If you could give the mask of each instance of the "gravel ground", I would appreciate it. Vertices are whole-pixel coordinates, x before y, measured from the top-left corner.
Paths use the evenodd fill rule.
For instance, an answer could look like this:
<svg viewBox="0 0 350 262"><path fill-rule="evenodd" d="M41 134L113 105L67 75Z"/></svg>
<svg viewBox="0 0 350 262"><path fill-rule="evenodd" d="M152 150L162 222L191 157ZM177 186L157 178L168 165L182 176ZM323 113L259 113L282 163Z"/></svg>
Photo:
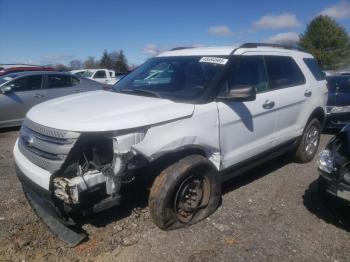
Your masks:
<svg viewBox="0 0 350 262"><path fill-rule="evenodd" d="M221 207L209 218L193 226L169 232L162 231L155 227L150 218L147 206L147 194L135 187L126 198L122 207L96 215L87 221L83 228L89 233L89 240L74 248L69 248L53 236L34 214L26 201L14 172L12 150L18 132L14 130L5 130L0 133L0 260L41 260L54 261L58 260L91 261L282 261L350 261L350 208L333 202L323 203L317 196L317 172L315 162L302 165L292 163L285 157L280 157L223 184L223 202ZM329 140L330 135L323 135L321 147Z"/></svg>

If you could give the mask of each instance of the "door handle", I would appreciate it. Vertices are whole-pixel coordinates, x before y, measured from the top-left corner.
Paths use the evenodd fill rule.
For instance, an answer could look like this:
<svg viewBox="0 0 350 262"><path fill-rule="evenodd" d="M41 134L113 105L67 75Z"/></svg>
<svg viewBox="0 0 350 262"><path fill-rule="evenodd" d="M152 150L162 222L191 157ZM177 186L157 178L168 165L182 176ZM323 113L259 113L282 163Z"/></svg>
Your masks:
<svg viewBox="0 0 350 262"><path fill-rule="evenodd" d="M43 98L45 96L41 94L34 94L34 97L37 98Z"/></svg>
<svg viewBox="0 0 350 262"><path fill-rule="evenodd" d="M78 89L78 90L75 91L75 93L79 93L84 91Z"/></svg>
<svg viewBox="0 0 350 262"><path fill-rule="evenodd" d="M263 103L263 108L266 109L270 109L274 107L275 103L274 101L266 100L264 104Z"/></svg>
<svg viewBox="0 0 350 262"><path fill-rule="evenodd" d="M312 93L312 91L310 91L306 90L304 94L305 97L311 97Z"/></svg>

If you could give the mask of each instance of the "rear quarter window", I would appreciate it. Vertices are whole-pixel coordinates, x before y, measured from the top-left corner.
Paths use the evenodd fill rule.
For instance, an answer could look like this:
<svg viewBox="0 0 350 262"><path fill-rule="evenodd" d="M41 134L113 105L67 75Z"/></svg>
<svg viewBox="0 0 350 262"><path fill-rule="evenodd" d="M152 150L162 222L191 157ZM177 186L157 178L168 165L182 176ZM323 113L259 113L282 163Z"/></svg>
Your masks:
<svg viewBox="0 0 350 262"><path fill-rule="evenodd" d="M325 73L323 72L322 72L315 59L311 58L304 58L303 60L310 71L317 81L321 81L326 79Z"/></svg>

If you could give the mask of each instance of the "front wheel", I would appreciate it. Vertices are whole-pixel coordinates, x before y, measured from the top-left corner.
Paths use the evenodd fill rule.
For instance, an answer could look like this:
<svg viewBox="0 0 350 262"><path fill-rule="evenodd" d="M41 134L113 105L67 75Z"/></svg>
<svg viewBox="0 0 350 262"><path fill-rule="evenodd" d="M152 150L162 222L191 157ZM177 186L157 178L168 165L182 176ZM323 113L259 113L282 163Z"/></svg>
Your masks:
<svg viewBox="0 0 350 262"><path fill-rule="evenodd" d="M165 169L155 180L151 189L149 201L150 214L155 224L160 228L164 230L169 230L178 228L193 224L205 218L214 212L220 203L221 197L221 185L218 173L211 164L205 157L198 155L191 155L182 159Z"/></svg>
<svg viewBox="0 0 350 262"><path fill-rule="evenodd" d="M318 119L311 119L313 120L309 121L305 129L298 146L295 152L295 154L294 158L296 162L301 163L306 163L312 160L317 152L320 140L321 132L321 127L320 123Z"/></svg>

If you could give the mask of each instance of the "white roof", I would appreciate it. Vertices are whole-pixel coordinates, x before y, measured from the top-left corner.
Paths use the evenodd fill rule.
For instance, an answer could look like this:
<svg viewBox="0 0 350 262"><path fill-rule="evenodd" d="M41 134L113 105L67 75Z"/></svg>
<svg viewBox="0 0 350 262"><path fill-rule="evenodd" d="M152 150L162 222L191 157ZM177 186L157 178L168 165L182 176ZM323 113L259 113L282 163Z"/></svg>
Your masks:
<svg viewBox="0 0 350 262"><path fill-rule="evenodd" d="M158 57L175 56L215 56L213 55L222 56L231 55L233 51L238 55L248 52L275 52L293 54L297 53L303 57L313 57L308 53L304 52L293 49L288 49L277 47L263 46L248 48L241 48L233 46L224 46L222 47L209 47L187 48L167 51L162 53L158 55Z"/></svg>
<svg viewBox="0 0 350 262"><path fill-rule="evenodd" d="M207 55L230 55L232 52L236 47L232 46L224 46L222 47L206 47L188 48L164 52L158 55L159 57L168 56L186 56Z"/></svg>

